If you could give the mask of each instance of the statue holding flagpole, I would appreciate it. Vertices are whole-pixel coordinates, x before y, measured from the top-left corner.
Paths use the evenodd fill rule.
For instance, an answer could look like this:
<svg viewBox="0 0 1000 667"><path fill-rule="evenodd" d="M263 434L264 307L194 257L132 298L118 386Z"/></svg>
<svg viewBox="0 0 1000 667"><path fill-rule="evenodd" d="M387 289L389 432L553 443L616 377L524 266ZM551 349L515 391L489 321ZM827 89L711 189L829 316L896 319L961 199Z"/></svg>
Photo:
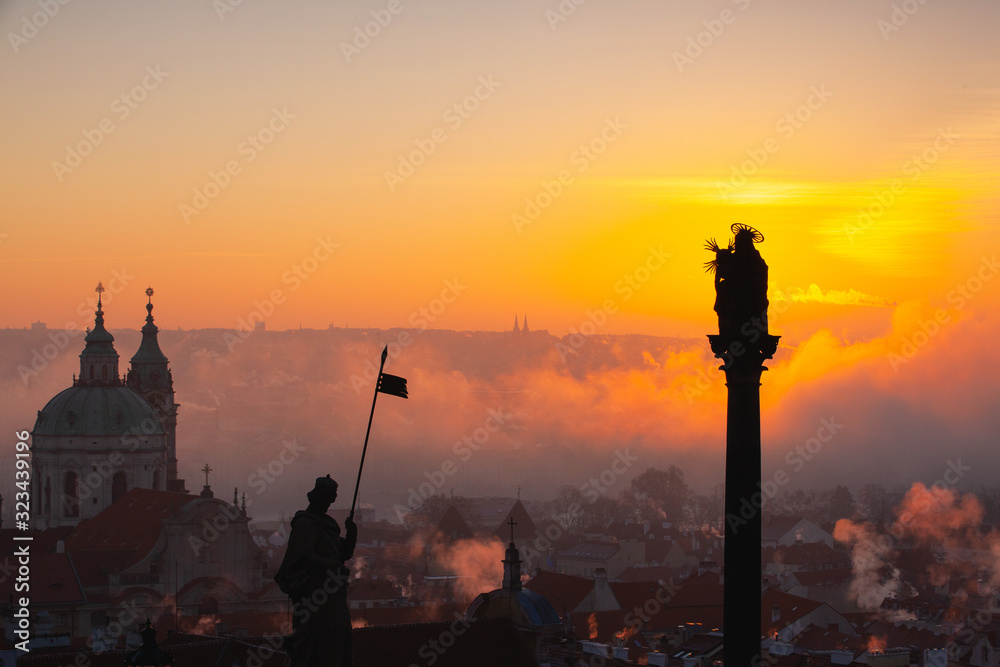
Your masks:
<svg viewBox="0 0 1000 667"><path fill-rule="evenodd" d="M283 646L288 653L291 667L311 667L318 666L351 667L351 623L347 598L347 586L350 574L346 562L352 557L357 540L357 528L354 518L359 486L378 392L407 398L406 379L382 373L387 357L387 348L382 351L380 368L349 517L345 521L346 534L342 538L340 525L326 513L337 497L338 483L328 475L316 479L315 486L307 495L309 506L297 512L291 522L291 532L283 561L274 578L281 590L291 598L293 605L293 632L284 638Z"/></svg>

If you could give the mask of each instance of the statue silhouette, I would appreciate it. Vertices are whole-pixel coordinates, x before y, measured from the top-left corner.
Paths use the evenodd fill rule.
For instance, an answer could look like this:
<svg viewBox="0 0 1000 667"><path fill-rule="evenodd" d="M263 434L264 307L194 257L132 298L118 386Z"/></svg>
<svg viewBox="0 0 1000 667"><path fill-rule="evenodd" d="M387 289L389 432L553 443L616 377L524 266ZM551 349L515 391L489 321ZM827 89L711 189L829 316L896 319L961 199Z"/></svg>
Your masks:
<svg viewBox="0 0 1000 667"><path fill-rule="evenodd" d="M735 224L731 227L736 239L723 249L711 238L705 248L715 252L716 258L706 264L707 268L715 273L716 299L714 309L718 315L720 335L729 338L748 335L747 324L766 333L767 309L768 305L767 292L768 267L754 244L763 241L763 235L748 225Z"/></svg>
<svg viewBox="0 0 1000 667"><path fill-rule="evenodd" d="M284 638L283 646L288 653L291 667L314 667L320 665L347 667L351 666L351 623L347 600L347 585L350 572L344 563L352 557L357 539L357 527L351 518L345 520L346 537L341 537L340 525L326 512L337 497L338 484L328 475L317 479L313 490L307 494L309 502L308 509L297 511L291 522L291 532L284 559L274 578L280 588L293 601L293 633Z"/></svg>

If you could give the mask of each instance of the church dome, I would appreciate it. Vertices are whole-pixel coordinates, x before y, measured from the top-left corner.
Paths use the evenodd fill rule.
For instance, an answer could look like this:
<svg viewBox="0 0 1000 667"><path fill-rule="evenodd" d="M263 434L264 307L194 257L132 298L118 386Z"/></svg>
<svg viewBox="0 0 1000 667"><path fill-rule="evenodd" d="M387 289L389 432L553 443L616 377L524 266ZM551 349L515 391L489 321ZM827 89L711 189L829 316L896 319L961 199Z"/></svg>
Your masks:
<svg viewBox="0 0 1000 667"><path fill-rule="evenodd" d="M153 407L137 392L124 386L90 385L76 385L61 392L51 399L39 413L32 434L36 436L97 436L139 434L165 434L164 428Z"/></svg>

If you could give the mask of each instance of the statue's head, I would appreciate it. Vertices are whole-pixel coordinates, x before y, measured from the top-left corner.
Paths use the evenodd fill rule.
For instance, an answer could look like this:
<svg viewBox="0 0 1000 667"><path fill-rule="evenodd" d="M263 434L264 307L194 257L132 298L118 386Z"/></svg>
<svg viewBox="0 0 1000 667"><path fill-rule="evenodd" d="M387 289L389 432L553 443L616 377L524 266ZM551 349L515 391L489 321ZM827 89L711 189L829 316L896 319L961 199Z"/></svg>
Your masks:
<svg viewBox="0 0 1000 667"><path fill-rule="evenodd" d="M338 488L337 482L331 478L328 473L326 476L317 478L315 484L314 489L307 493L307 497L310 503L327 504L331 504L336 500Z"/></svg>
<svg viewBox="0 0 1000 667"><path fill-rule="evenodd" d="M763 235L751 226L740 223L736 223L731 226L731 230L735 235L733 247L742 254L747 251L752 250L755 243L759 243L763 241Z"/></svg>

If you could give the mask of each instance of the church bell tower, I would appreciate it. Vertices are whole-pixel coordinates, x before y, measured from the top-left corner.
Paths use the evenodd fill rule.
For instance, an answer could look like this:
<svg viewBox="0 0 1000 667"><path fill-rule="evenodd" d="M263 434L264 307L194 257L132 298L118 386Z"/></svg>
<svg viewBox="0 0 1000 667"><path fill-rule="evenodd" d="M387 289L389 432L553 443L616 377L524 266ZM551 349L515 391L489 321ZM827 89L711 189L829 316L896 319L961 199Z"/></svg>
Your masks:
<svg viewBox="0 0 1000 667"><path fill-rule="evenodd" d="M143 327L140 347L130 361L130 369L126 377L126 386L134 390L147 400L157 413L166 432L167 459L166 486L165 490L186 493L184 480L177 477L176 432L178 405L174 399L172 375L168 367L168 360L160 349L158 342L158 328L153 322L151 298L155 291L150 287L145 292L148 297L146 323Z"/></svg>

